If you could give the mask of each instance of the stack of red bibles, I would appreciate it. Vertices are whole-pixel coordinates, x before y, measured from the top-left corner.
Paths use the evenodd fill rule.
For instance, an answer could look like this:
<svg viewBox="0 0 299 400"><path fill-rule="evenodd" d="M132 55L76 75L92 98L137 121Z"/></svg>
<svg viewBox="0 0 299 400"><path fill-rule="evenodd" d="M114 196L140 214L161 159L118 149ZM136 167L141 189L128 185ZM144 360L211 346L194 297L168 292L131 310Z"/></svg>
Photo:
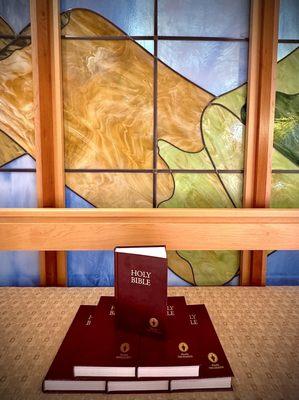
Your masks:
<svg viewBox="0 0 299 400"><path fill-rule="evenodd" d="M97 306L81 305L43 382L43 392L106 392L110 393L123 392L151 392L222 389L231 389L233 374L210 318L205 305L187 305L183 296L167 297L167 257L164 245L154 247L119 247L115 249L115 297L102 295Z"/></svg>

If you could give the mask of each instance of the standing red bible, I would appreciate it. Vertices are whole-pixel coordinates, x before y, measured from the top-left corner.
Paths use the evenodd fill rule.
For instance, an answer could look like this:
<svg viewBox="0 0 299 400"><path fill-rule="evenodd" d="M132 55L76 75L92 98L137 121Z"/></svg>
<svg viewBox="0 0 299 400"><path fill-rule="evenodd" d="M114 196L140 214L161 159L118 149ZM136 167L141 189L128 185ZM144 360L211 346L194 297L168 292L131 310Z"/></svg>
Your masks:
<svg viewBox="0 0 299 400"><path fill-rule="evenodd" d="M166 250L164 246L158 246L154 247L119 247L115 248L115 283L116 315L118 324L126 328L142 333L163 333L165 325L167 310L167 261Z"/></svg>

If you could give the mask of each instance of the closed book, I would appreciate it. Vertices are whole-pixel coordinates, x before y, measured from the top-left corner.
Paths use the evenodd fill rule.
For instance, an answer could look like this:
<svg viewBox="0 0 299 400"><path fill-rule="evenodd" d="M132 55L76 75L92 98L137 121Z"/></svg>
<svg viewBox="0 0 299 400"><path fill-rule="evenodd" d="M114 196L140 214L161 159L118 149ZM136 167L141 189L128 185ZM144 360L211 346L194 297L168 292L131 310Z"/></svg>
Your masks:
<svg viewBox="0 0 299 400"><path fill-rule="evenodd" d="M96 307L96 311L92 327L82 340L81 346L77 350L76 362L74 364L74 376L89 377L136 377L136 366L138 359L139 335L131 331L125 330L117 326L115 318L115 300L113 297L103 296Z"/></svg>
<svg viewBox="0 0 299 400"><path fill-rule="evenodd" d="M186 301L180 297L168 297L168 309L164 336L153 336L145 335L140 337L140 345L139 362L137 370L137 374L138 378L151 377L199 377L199 357L197 333L194 329L190 329Z"/></svg>
<svg viewBox="0 0 299 400"><path fill-rule="evenodd" d="M157 246L153 247L116 247L114 252L115 260L115 285L116 313L117 323L124 328L134 331L147 334L163 334L166 317L167 291L167 261L166 250L164 246Z"/></svg>
<svg viewBox="0 0 299 400"><path fill-rule="evenodd" d="M189 317L189 329L195 331L200 345L199 348L200 363L201 363L199 375L198 379L171 380L170 385L170 390L185 390L208 389L231 389L233 373L217 334L204 303L199 305L188 305Z"/></svg>
<svg viewBox="0 0 299 400"><path fill-rule="evenodd" d="M43 391L47 392L68 391L105 391L106 384L105 380L98 380L82 378L75 378L73 374L73 364L76 357L76 353L82 342L92 328L96 306L89 306L80 306L66 335L49 369L43 382Z"/></svg>

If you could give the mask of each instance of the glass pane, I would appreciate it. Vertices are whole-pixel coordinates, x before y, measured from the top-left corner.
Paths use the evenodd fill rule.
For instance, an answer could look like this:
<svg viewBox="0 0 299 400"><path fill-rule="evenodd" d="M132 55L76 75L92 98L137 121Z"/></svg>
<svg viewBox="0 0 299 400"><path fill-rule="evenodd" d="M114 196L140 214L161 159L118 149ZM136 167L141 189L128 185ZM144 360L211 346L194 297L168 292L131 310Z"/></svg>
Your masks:
<svg viewBox="0 0 299 400"><path fill-rule="evenodd" d="M278 43L278 52L277 57L278 61L282 60L283 58L287 56L292 52L298 48L298 43Z"/></svg>
<svg viewBox="0 0 299 400"><path fill-rule="evenodd" d="M298 22L299 16L299 4L298 0L280 0L280 6L279 29L279 39L290 39L299 40L299 26Z"/></svg>
<svg viewBox="0 0 299 400"><path fill-rule="evenodd" d="M70 189L95 207L110 208L140 208L153 206L153 178L151 173L74 173L66 173L66 184ZM69 196L68 200L70 207L77 207L78 198L74 204Z"/></svg>
<svg viewBox="0 0 299 400"><path fill-rule="evenodd" d="M243 170L243 160L245 137L245 126L244 121L241 120L229 110L223 106L215 103L206 109L202 119L202 132L206 148L216 168L220 170Z"/></svg>
<svg viewBox="0 0 299 400"><path fill-rule="evenodd" d="M35 161L32 157L27 154L20 154L22 155L18 156L13 160L9 162L3 164L2 163L0 168L7 171L8 170L30 170L30 172L34 172L35 170L35 165L36 165ZM6 151L4 155L10 154ZM10 144L15 144L15 143L11 141ZM1 147L0 149L0 155L1 153Z"/></svg>
<svg viewBox="0 0 299 400"><path fill-rule="evenodd" d="M188 251L180 250L178 251L168 251L168 266L171 271L182 280L190 285L202 286L213 285L239 285L239 252L235 251Z"/></svg>
<svg viewBox="0 0 299 400"><path fill-rule="evenodd" d="M4 132L0 131L0 168L5 166L6 165L10 165L10 168L13 164L13 160L17 160L18 158L23 157L25 153L24 149L23 149L7 135Z"/></svg>
<svg viewBox="0 0 299 400"><path fill-rule="evenodd" d="M299 208L299 171L296 173L272 173L272 179L271 202L271 207L280 208Z"/></svg>
<svg viewBox="0 0 299 400"><path fill-rule="evenodd" d="M274 148L280 155L281 163L286 165L282 169L295 169L299 164L299 96L298 92L299 86L298 80L299 68L299 47L277 63L277 86L275 110L274 133ZM273 157L273 163L276 162L276 157ZM283 158L285 158L285 162L283 162Z"/></svg>
<svg viewBox="0 0 299 400"><path fill-rule="evenodd" d="M0 155L0 166L15 159L21 155L27 153L32 156L34 155L34 116L33 99L32 76L31 50L30 39L21 39L8 46L0 52L0 102L1 106L0 121L0 142L1 146Z"/></svg>
<svg viewBox="0 0 299 400"><path fill-rule="evenodd" d="M10 33L16 34L20 33L30 22L30 0L0 0L0 17L7 23L5 24L0 18L0 34L12 34Z"/></svg>
<svg viewBox="0 0 299 400"><path fill-rule="evenodd" d="M275 251L268 255L267 264L266 285L299 285L299 271L298 267L299 263L299 251Z"/></svg>
<svg viewBox="0 0 299 400"><path fill-rule="evenodd" d="M152 40L136 40L135 42L137 43L150 53L153 55L154 53L154 41Z"/></svg>
<svg viewBox="0 0 299 400"><path fill-rule="evenodd" d="M39 270L39 252L23 251L0 251L0 286L39 286L40 281Z"/></svg>
<svg viewBox="0 0 299 400"><path fill-rule="evenodd" d="M249 30L249 14L250 0L159 0L158 17L158 31L159 35L172 36L199 36L218 37L241 38L247 38Z"/></svg>
<svg viewBox="0 0 299 400"><path fill-rule="evenodd" d="M172 170L178 169L189 170L215 170L207 151L203 146L204 146L200 137L197 138L197 144L195 141L191 144L190 136L182 136L180 139L179 135L174 135L175 131L172 131L170 136L165 134L165 139L171 140L175 143L180 143L181 147L186 148L188 145L202 147L201 150L193 152L180 148L163 139L158 139L159 158L159 168L163 170L173 169ZM163 128L167 127L167 123L172 121L167 119L167 115L163 116L160 113L159 121L161 121L159 132L164 133ZM187 129L185 134L188 134Z"/></svg>
<svg viewBox="0 0 299 400"><path fill-rule="evenodd" d="M18 208L37 207L36 184L36 174L31 172L5 172L5 170L0 170L0 186L1 190L0 203L0 208Z"/></svg>
<svg viewBox="0 0 299 400"><path fill-rule="evenodd" d="M80 169L145 169L152 168L153 162L153 60L152 56L137 44L131 41L115 41L63 40L62 47L64 103L65 149L65 168Z"/></svg>
<svg viewBox="0 0 299 400"><path fill-rule="evenodd" d="M61 0L61 10L64 11L78 8L82 8L90 10L75 10L70 13L72 19L73 14L80 15L80 19L77 20L79 25L83 26L82 35L109 35L112 33L104 32L94 32L88 33L90 27L96 25L96 20L102 19L109 20L116 28L118 32L112 34L127 34L133 36L142 36L153 35L154 31L153 25L154 19L154 4L153 0L103 0L99 1L89 0Z"/></svg>
<svg viewBox="0 0 299 400"><path fill-rule="evenodd" d="M162 173L158 174L157 185L157 195L159 207L176 208L228 208L235 207L228 190L223 181L222 176L215 173L183 173L172 173L174 174Z"/></svg>
<svg viewBox="0 0 299 400"><path fill-rule="evenodd" d="M72 251L67 254L68 272L68 286L114 286L114 266L113 251Z"/></svg>
<svg viewBox="0 0 299 400"><path fill-rule="evenodd" d="M184 280L173 272L169 266L168 271L168 286L192 286L192 285Z"/></svg>
<svg viewBox="0 0 299 400"><path fill-rule="evenodd" d="M274 132L274 146L272 160L272 167L274 171L272 174L271 197L271 207L286 208L299 208L299 193L298 189L299 185L299 115L298 111L299 99L298 91L299 91L298 77L299 71L299 49L297 48L284 57L277 65L277 87L275 111ZM276 252L283 254L279 257L287 257L285 252ZM269 257L269 261L278 257L278 255ZM289 45L283 44L285 50ZM275 281L269 278L270 283ZM287 273L284 278L287 279ZM277 270L276 266L273 270ZM283 261L282 265L286 264Z"/></svg>
<svg viewBox="0 0 299 400"><path fill-rule="evenodd" d="M299 81L298 77L299 71L299 48L298 46L294 51L290 53L277 64L276 79L276 88L278 92L289 94L297 94L299 91Z"/></svg>
<svg viewBox="0 0 299 400"><path fill-rule="evenodd" d="M220 173L219 175L226 190L231 200L234 204L237 208L238 207L242 208L243 194L243 174L241 173Z"/></svg>
<svg viewBox="0 0 299 400"><path fill-rule="evenodd" d="M82 197L80 196L73 190L68 187L66 187L65 194L65 199L66 207L69 208L94 208L94 205L90 203Z"/></svg>
<svg viewBox="0 0 299 400"><path fill-rule="evenodd" d="M159 59L189 80L194 84L216 96L218 96L233 89L247 81L247 66L248 46L247 42L227 42L195 41L182 41L160 40L158 46L158 55Z"/></svg>
<svg viewBox="0 0 299 400"><path fill-rule="evenodd" d="M1 190L0 207L36 207L37 205L35 162L29 155L23 155L11 161L0 167L0 186Z"/></svg>

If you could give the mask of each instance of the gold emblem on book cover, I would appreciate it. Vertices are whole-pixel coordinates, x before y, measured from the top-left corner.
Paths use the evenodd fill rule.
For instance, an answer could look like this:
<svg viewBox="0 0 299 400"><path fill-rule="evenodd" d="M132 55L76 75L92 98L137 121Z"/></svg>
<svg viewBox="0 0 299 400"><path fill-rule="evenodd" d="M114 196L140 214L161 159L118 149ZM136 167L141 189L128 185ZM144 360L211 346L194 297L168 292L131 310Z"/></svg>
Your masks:
<svg viewBox="0 0 299 400"><path fill-rule="evenodd" d="M208 354L208 358L210 362L215 363L217 363L218 359L217 355L216 354L211 352L211 353Z"/></svg>
<svg viewBox="0 0 299 400"><path fill-rule="evenodd" d="M187 344L188 343L182 342L180 343L179 343L178 347L180 351L184 353L188 351L189 348Z"/></svg>
<svg viewBox="0 0 299 400"><path fill-rule="evenodd" d="M155 318L150 318L149 322L150 326L154 328L158 327L159 323L159 321Z"/></svg>
<svg viewBox="0 0 299 400"><path fill-rule="evenodd" d="M123 343L120 345L120 350L122 353L126 353L130 350L130 346L129 343L125 343L127 342Z"/></svg>

